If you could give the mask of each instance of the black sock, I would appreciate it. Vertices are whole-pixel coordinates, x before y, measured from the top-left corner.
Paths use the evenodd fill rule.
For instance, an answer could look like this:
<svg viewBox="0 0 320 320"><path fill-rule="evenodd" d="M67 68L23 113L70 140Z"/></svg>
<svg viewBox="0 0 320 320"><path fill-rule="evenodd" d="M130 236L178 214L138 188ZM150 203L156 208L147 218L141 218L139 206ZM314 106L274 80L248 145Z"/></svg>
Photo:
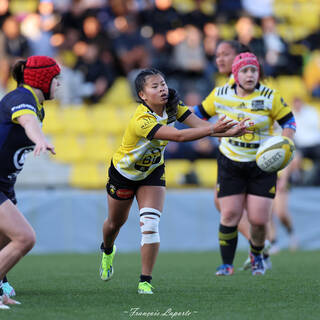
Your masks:
<svg viewBox="0 0 320 320"><path fill-rule="evenodd" d="M105 248L104 245L103 241L101 244L100 250L101 248L101 251L108 255L112 253L113 251L113 246L109 248Z"/></svg>
<svg viewBox="0 0 320 320"><path fill-rule="evenodd" d="M152 277L153 276L142 275L141 273L140 278L140 282L145 282L145 281L149 283L151 283Z"/></svg>
<svg viewBox="0 0 320 320"><path fill-rule="evenodd" d="M254 246L250 240L250 252L255 255L260 255L262 252L264 248L264 244L263 246Z"/></svg>
<svg viewBox="0 0 320 320"><path fill-rule="evenodd" d="M223 263L223 264L227 264L232 265L233 263L234 258L237 245L238 237L238 235L237 226L231 227L225 226L221 224L220 223L219 230L219 237L220 251Z"/></svg>
<svg viewBox="0 0 320 320"><path fill-rule="evenodd" d="M4 283L8 282L6 275L5 275L3 279L3 283Z"/></svg>

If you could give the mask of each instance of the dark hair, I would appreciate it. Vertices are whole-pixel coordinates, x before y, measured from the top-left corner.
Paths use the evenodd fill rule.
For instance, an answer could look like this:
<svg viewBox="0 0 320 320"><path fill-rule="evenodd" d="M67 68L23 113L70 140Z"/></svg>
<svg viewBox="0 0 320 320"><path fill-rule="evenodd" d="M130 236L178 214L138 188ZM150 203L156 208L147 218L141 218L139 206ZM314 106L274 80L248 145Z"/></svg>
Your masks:
<svg viewBox="0 0 320 320"><path fill-rule="evenodd" d="M13 77L16 81L18 86L24 83L24 69L26 65L27 60L18 60L14 65L12 69L12 73Z"/></svg>
<svg viewBox="0 0 320 320"><path fill-rule="evenodd" d="M234 40L223 40L217 44L217 49L219 45L223 43L227 44L234 49L235 53L238 54L246 52L252 52L252 51L249 46L243 44L238 41Z"/></svg>
<svg viewBox="0 0 320 320"><path fill-rule="evenodd" d="M158 70L153 68L148 68L150 69L145 69L140 72L139 73L136 77L135 80L135 88L137 97L139 102L143 102L144 101L140 98L139 93L141 91L143 91L146 81L146 77L153 75L160 75L164 78L165 78L163 73L162 72Z"/></svg>

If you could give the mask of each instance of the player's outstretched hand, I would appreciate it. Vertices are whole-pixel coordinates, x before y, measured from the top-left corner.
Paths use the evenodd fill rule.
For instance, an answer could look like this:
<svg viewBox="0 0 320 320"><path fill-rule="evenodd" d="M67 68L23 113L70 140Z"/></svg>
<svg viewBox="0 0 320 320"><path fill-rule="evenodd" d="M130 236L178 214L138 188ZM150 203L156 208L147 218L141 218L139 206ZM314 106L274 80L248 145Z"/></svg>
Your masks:
<svg viewBox="0 0 320 320"><path fill-rule="evenodd" d="M252 133L252 130L250 130L250 126L251 127L255 124L252 121L246 122L251 119L247 118L244 118L243 120L236 124L234 126L224 133L226 135L224 136L236 137L241 136L247 133Z"/></svg>
<svg viewBox="0 0 320 320"><path fill-rule="evenodd" d="M220 118L219 119L213 126L214 133L224 133L231 129L233 127L238 123L231 119L226 120L226 116L225 115Z"/></svg>
<svg viewBox="0 0 320 320"><path fill-rule="evenodd" d="M34 156L38 156L42 153L46 152L47 151L52 152L50 153L54 155L56 154L55 149L55 147L50 143L46 141L41 141L36 144L34 150Z"/></svg>

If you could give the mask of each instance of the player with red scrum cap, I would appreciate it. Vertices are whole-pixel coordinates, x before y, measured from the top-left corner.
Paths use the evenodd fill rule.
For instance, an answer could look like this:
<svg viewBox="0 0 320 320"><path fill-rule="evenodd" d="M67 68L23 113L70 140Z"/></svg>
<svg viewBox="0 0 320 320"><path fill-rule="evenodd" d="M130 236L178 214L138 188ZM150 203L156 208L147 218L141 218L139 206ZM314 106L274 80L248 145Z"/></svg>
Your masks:
<svg viewBox="0 0 320 320"><path fill-rule="evenodd" d="M235 82L214 89L209 101L199 109L201 117L209 118L217 114L238 121L246 117L250 118L254 124L250 127L251 133L235 138L222 138L219 148L218 163L218 181L217 185L219 205L221 210L221 215L219 229L219 240L222 265L218 267L216 275L221 276L232 275L234 271L233 262L236 250L238 237L238 225L245 208L251 226L250 231L250 247L251 269L253 275L260 275L265 273L265 267L261 254L263 250L266 233L266 225L269 219L276 186L276 173L267 173L258 168L255 161L255 156L260 144L273 135L273 124L276 120L282 128L282 135L292 138L295 131L295 126L293 114L278 92L260 83L260 65L256 56L248 51L235 56L232 66L232 72Z"/></svg>
<svg viewBox="0 0 320 320"><path fill-rule="evenodd" d="M0 229L0 279L4 278L7 273L25 254L31 250L35 242L35 232L16 206L16 202L14 187L18 173L22 170L26 153L33 151L35 156L47 151L55 155L54 146L48 142L40 127L44 117L43 100L54 99L56 90L60 83L57 77L60 73L60 69L55 60L46 56L31 56L26 60L18 61L13 68L13 76L17 83L17 88L4 96L0 103ZM1 279L0 284L0 309L9 309L9 304L19 304L18 302L10 298L8 293L4 291Z"/></svg>

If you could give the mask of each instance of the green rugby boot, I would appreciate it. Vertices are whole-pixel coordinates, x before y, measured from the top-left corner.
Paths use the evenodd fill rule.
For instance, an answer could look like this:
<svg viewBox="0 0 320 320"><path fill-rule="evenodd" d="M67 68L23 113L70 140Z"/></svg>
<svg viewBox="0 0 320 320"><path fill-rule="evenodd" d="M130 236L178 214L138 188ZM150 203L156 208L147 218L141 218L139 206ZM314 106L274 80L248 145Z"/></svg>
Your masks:
<svg viewBox="0 0 320 320"><path fill-rule="evenodd" d="M153 293L152 289L154 288L149 282L145 281L143 282L139 282L138 289L138 293L141 294L153 294Z"/></svg>
<svg viewBox="0 0 320 320"><path fill-rule="evenodd" d="M113 252L112 253L108 255L103 252L102 255L102 259L100 267L100 278L105 281L106 281L110 280L113 275L114 271L113 264L114 257L116 252L116 247L114 244L113 248Z"/></svg>

